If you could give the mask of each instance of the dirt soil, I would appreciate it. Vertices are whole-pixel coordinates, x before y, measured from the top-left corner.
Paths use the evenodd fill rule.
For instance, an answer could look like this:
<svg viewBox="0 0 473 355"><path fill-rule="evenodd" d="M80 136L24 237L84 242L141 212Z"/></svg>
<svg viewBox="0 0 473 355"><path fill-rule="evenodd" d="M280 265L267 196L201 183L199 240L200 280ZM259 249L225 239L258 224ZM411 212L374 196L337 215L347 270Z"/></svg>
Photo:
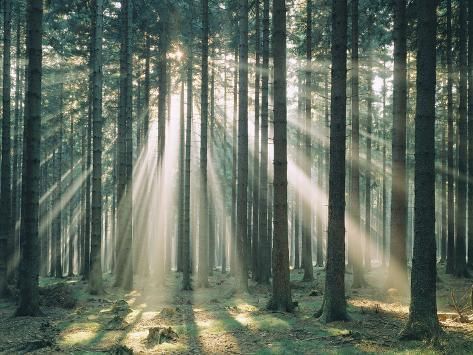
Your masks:
<svg viewBox="0 0 473 355"><path fill-rule="evenodd" d="M265 310L271 289L250 282L250 293L240 295L234 288L235 283L232 277L216 272L210 278L210 288L183 292L180 288L180 275L171 272L162 286L149 280L141 287L128 294L112 286L110 275L105 278L106 294L99 296L88 296L86 283L76 278L58 280L41 278L43 317L14 317L15 302L0 299L0 353L11 354L23 353L50 354L74 353L81 354L107 353L112 354L344 354L371 353L456 354L473 354L473 311L471 307L471 280L450 278L444 274L442 265L439 269L438 295L439 315L445 334L438 343L432 344L415 341L399 341L398 335L407 318L408 298L399 296L396 290L384 291L381 287L385 278L384 269L376 268L367 275L368 287L355 291L350 291L351 275L346 273L350 322L323 324L312 316L320 306L323 298L324 270L315 268L315 282L302 283L302 272L296 269L290 274L294 300L299 306L293 314L275 313ZM58 292L58 302L54 302L54 292ZM456 309L462 312L461 320ZM452 290L456 298L453 303Z"/></svg>

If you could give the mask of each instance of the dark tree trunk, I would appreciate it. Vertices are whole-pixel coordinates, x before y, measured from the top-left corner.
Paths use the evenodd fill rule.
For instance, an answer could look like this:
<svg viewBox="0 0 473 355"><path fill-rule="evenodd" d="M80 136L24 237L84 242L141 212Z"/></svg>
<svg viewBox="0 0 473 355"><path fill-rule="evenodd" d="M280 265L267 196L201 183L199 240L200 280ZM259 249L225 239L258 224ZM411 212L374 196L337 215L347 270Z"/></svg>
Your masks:
<svg viewBox="0 0 473 355"><path fill-rule="evenodd" d="M19 250L18 246L19 244L19 204L20 200L19 191L20 169L21 147L20 145L21 141L21 118L22 114L21 109L23 98L22 86L23 72L23 54L21 42L22 31L21 8L20 3L17 3L17 20L16 43L16 55L15 102L15 112L14 133L13 156L12 189L12 215L13 231L14 235L13 239L14 243L13 276L17 279L18 272Z"/></svg>
<svg viewBox="0 0 473 355"><path fill-rule="evenodd" d="M132 135L131 116L132 112L131 105L131 64L131 49L132 11L131 0L122 0L121 2L120 71L120 85L119 110L117 139L118 151L117 197L118 211L117 222L118 226L117 247L116 274L115 284L122 287L126 290L131 290L133 286L132 240L132 173L129 159L132 148L131 133Z"/></svg>
<svg viewBox="0 0 473 355"><path fill-rule="evenodd" d="M455 240L455 226L454 183L455 176L454 169L454 158L453 137L454 133L453 124L453 75L452 52L452 5L451 0L447 0L447 69L448 73L447 92L448 97L447 108L448 113L447 114L448 126L447 130L448 150L448 172L447 193L448 224L447 247L447 253L446 274L454 274Z"/></svg>
<svg viewBox="0 0 473 355"><path fill-rule="evenodd" d="M258 278L257 272L258 264L259 234L259 193L260 187L259 183L260 169L259 163L260 145L260 86L261 68L260 59L261 55L260 12L260 0L256 0L255 5L255 39L256 57L255 80L255 103L254 101L255 111L254 150L253 181L253 188L252 231L252 275L254 279Z"/></svg>
<svg viewBox="0 0 473 355"><path fill-rule="evenodd" d="M311 98L312 92L312 70L311 66L312 58L312 0L307 0L306 7L307 12L306 27L306 53L307 67L305 71L305 88L304 92L305 98L305 124L303 164L303 171L310 182L311 176L311 139L310 135L311 127L311 118L312 102ZM311 205L309 201L305 201L302 206L302 238L303 246L302 251L304 272L303 281L311 281L314 279L313 275L312 252L312 216Z"/></svg>
<svg viewBox="0 0 473 355"><path fill-rule="evenodd" d="M436 293L436 281L437 277L436 268L435 219L435 98L436 76L436 6L429 0L417 0L417 7L418 20L417 27L417 71L415 133L415 204L414 221L415 225L414 246L411 279L411 299L409 317L407 324L402 333L402 337L410 339L429 339L436 338L441 331L437 316Z"/></svg>
<svg viewBox="0 0 473 355"><path fill-rule="evenodd" d="M177 272L183 272L183 249L184 227L184 221L185 213L184 209L185 201L185 160L185 92L185 75L182 75L180 99L180 110L179 133L179 165L178 169L179 173L178 196L179 207L178 208L177 242Z"/></svg>
<svg viewBox="0 0 473 355"><path fill-rule="evenodd" d="M248 288L248 271L247 262L248 238L247 234L248 212L247 190L248 188L248 0L239 0L239 102L238 143L238 156L237 221L237 271L236 275L239 289L245 292Z"/></svg>
<svg viewBox="0 0 473 355"><path fill-rule="evenodd" d="M68 277L73 277L74 259L74 232L73 221L74 199L75 191L74 194L71 198L69 202L69 212L68 235ZM71 114L70 121L69 148L70 155L69 160L69 176L70 174L68 191L73 191L74 169L73 171L74 163L74 137L73 139L74 131L73 117Z"/></svg>
<svg viewBox="0 0 473 355"><path fill-rule="evenodd" d="M269 0L263 0L263 34L262 65L262 84L261 121L261 148L260 171L260 178L259 205L258 209L259 213L259 258L261 262L259 269L258 281L263 284L269 283L270 268L269 257L271 246L268 234L268 128L269 102L268 98L269 74Z"/></svg>
<svg viewBox="0 0 473 355"><path fill-rule="evenodd" d="M93 159L92 182L92 192L91 259L91 268L89 278L89 292L92 294L99 294L103 293L102 269L102 261L101 257L102 245L102 128L103 124L102 119L102 85L103 81L102 60L103 15L103 0L93 0L93 12L92 27L93 41L92 50L95 54L90 57L94 60L91 64L92 73L92 100L93 134Z"/></svg>
<svg viewBox="0 0 473 355"><path fill-rule="evenodd" d="M371 160L372 152L372 142L371 140L373 120L373 94L371 89L373 81L371 71L373 70L371 54L370 52L368 55L368 78L367 85L368 89L367 98L367 110L366 133L366 156L365 179L365 231L364 266L366 270L370 270L371 266L372 252L374 245L373 237L371 232L372 228L371 223L371 205L372 173L371 168L372 158Z"/></svg>
<svg viewBox="0 0 473 355"><path fill-rule="evenodd" d="M27 7L27 59L29 64L27 74L27 88L25 108L22 185L21 214L21 224L19 282L20 295L18 307L16 311L16 316L36 316L40 314L38 288L39 256L38 224L39 196L40 151L41 129L41 105L42 47L43 0L28 0Z"/></svg>
<svg viewBox="0 0 473 355"><path fill-rule="evenodd" d="M4 20L3 53L3 89L2 134L1 169L0 230L0 296L6 294L6 286L8 281L13 273L13 258L14 254L13 243L13 229L11 203L12 196L11 193L11 77L10 73L11 69L11 21L12 17L11 0L4 0L3 5Z"/></svg>
<svg viewBox="0 0 473 355"><path fill-rule="evenodd" d="M406 175L406 133L407 111L407 29L406 0L396 0L394 4L394 30L393 34L394 44L393 114L392 147L392 175L391 206L390 259L386 287L399 289L403 293L408 292L406 242L407 234L407 197L408 187Z"/></svg>
<svg viewBox="0 0 473 355"><path fill-rule="evenodd" d="M199 223L199 250L197 287L208 287L209 236L208 235L209 228L208 199L207 170L208 149L207 148L208 116L208 64L208 43L209 37L208 4L208 0L202 0L202 23L203 33L202 31L201 72L202 77L201 86L201 124L200 165L200 183L201 185L199 214L200 218Z"/></svg>
<svg viewBox="0 0 473 355"><path fill-rule="evenodd" d="M345 272L345 184L346 124L346 98L347 76L347 0L334 0L332 4L332 66L331 73L332 77L330 142L329 200L327 259L325 290L321 316L324 322L328 322L347 319L344 276Z"/></svg>
<svg viewBox="0 0 473 355"><path fill-rule="evenodd" d="M473 175L473 2L469 0L468 5L468 83L468 176L470 177L468 180L468 236L468 249L467 253L468 257L468 265L473 268L473 181L471 178ZM442 202L446 199L442 198ZM441 186L444 187L444 182Z"/></svg>
<svg viewBox="0 0 473 355"><path fill-rule="evenodd" d="M235 50L234 67L233 99L233 105L232 142L232 219L232 227L231 251L231 271L235 276L237 273L237 260L236 262L237 254L236 246L237 232L237 118L238 96L237 90L238 82L238 50Z"/></svg>
<svg viewBox="0 0 473 355"><path fill-rule="evenodd" d="M456 215L455 254L455 268L454 272L456 277L463 277L467 275L466 260L466 220L467 174L467 138L467 80L468 76L467 59L467 6L466 1L460 1L459 53L460 69L459 98L458 140L458 173L456 195L456 203L457 211Z"/></svg>
<svg viewBox="0 0 473 355"><path fill-rule="evenodd" d="M287 166L287 104L286 39L286 11L285 0L273 0L273 28L272 32L274 65L274 232L272 262L273 272L272 295L268 305L269 309L290 312L295 308L292 300L290 284L288 240Z"/></svg>
<svg viewBox="0 0 473 355"><path fill-rule="evenodd" d="M351 59L352 63L351 78L351 112L352 116L351 145L351 187L350 206L351 222L350 241L354 244L356 243L361 245L362 239L360 220L360 174L359 151L360 132L359 113L359 19L359 0L352 0L351 5L352 27L351 37L352 45ZM359 252L353 252L351 257L353 268L353 281L352 288L359 288L365 285L363 270L363 262L362 258L363 254ZM351 248L350 252L355 250Z"/></svg>
<svg viewBox="0 0 473 355"><path fill-rule="evenodd" d="M192 68L193 64L192 49L190 42L188 45L187 62L187 96L186 129L185 146L186 144L185 158L184 197L184 228L182 260L183 272L183 277L182 290L192 290L190 275L191 273L191 251L190 238L191 216L190 195L191 189L190 185L191 171L191 162L192 122L193 84L193 72Z"/></svg>

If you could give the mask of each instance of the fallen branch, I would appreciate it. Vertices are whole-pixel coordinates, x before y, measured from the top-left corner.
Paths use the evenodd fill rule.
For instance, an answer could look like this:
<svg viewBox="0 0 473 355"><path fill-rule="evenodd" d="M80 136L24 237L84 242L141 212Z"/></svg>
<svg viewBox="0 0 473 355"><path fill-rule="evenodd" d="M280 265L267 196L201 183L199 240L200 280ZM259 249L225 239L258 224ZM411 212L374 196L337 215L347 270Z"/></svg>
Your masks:
<svg viewBox="0 0 473 355"><path fill-rule="evenodd" d="M460 322L464 323L468 323L469 322L468 318L463 315L462 311L458 305L456 299L455 294L453 290L451 290L451 296L453 303L455 309L459 316L459 318Z"/></svg>

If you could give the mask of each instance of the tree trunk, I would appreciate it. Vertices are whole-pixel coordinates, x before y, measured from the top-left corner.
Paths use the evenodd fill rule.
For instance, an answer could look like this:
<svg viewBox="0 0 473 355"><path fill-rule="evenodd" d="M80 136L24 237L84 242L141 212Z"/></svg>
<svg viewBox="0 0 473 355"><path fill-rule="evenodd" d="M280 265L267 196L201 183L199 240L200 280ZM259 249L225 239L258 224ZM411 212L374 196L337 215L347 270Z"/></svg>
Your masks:
<svg viewBox="0 0 473 355"><path fill-rule="evenodd" d="M458 133L459 142L458 145L458 173L456 194L456 199L457 211L456 215L455 254L455 276L459 277L463 277L467 275L466 262L466 222L467 172L467 138L467 80L468 76L467 59L467 6L466 1L460 1L460 23L459 50L460 72L459 95L460 99L459 106Z"/></svg>
<svg viewBox="0 0 473 355"><path fill-rule="evenodd" d="M68 277L73 277L74 259L74 233L73 222L72 224L74 218L73 214L74 206L74 196L72 196L69 202L69 212L68 235ZM74 132L73 115L71 115L70 120L69 150L70 151L69 164L69 173L70 177L69 182L69 191L73 191L74 170L73 171L74 163L73 161L74 157L74 137L73 139ZM75 190L74 193L75 196Z"/></svg>
<svg viewBox="0 0 473 355"><path fill-rule="evenodd" d="M429 339L436 338L441 331L437 316L436 293L436 281L437 277L436 268L435 221L435 112L436 62L436 7L430 0L418 0L417 5L418 22L417 27L417 84L415 140L415 222L414 249L411 278L411 299L409 317L407 324L402 333L403 338L414 339Z"/></svg>
<svg viewBox="0 0 473 355"><path fill-rule="evenodd" d="M408 187L406 173L406 133L407 111L407 29L406 0L396 0L394 4L394 66L393 93L393 114L392 147L392 174L391 207L390 258L386 288L398 288L402 294L408 292L406 244L407 232L407 195Z"/></svg>
<svg viewBox="0 0 473 355"><path fill-rule="evenodd" d="M89 278L89 292L92 294L103 294L102 267L101 255L102 249L102 128L103 124L102 119L102 85L103 81L102 60L103 15L103 0L94 0L93 5L93 14L92 25L93 43L92 50L95 54L90 57L94 59L91 65L92 73L92 105L93 127L93 159L92 182L92 221L91 230L91 268Z"/></svg>
<svg viewBox="0 0 473 355"><path fill-rule="evenodd" d="M236 263L237 253L236 247L237 231L237 119L238 97L237 89L238 83L238 50L235 50L234 67L233 99L233 105L232 142L232 213L231 220L232 218L231 234L232 236L230 249L231 251L231 271L235 276L237 273L237 261Z"/></svg>
<svg viewBox="0 0 473 355"><path fill-rule="evenodd" d="M468 180L468 236L468 249L467 253L468 257L468 265L473 268L473 180L470 179L473 175L473 2L469 0L468 5L468 83L468 176L470 177Z"/></svg>
<svg viewBox="0 0 473 355"><path fill-rule="evenodd" d="M269 309L287 312L291 312L294 307L292 300L290 284L288 240L287 166L287 107L286 38L286 9L285 0L274 0L273 5L273 32L272 30L274 65L274 232L272 261L273 273L272 295L269 304Z"/></svg>
<svg viewBox="0 0 473 355"><path fill-rule="evenodd" d="M345 272L345 189L346 119L347 54L347 0L334 0L332 4L332 66L331 73L332 77L330 142L329 202L327 257L325 292L321 315L323 321L328 322L347 319L344 276Z"/></svg>
<svg viewBox="0 0 473 355"><path fill-rule="evenodd" d="M448 149L448 180L447 184L448 224L447 247L447 253L446 274L454 274L455 240L455 224L454 185L455 174L454 171L454 158L453 137L454 133L453 124L453 75L452 52L452 5L451 0L447 0L447 69L448 73L447 92L448 97L447 108L448 113L447 114L448 125L447 129Z"/></svg>
<svg viewBox="0 0 473 355"><path fill-rule="evenodd" d="M257 272L258 266L259 232L259 211L258 207L260 186L259 181L260 171L259 173L260 135L260 86L261 66L260 62L261 50L260 15L260 0L256 0L255 5L255 46L256 50L255 79L255 100L254 104L255 110L254 150L253 181L253 190L252 229L252 275L254 279L258 278Z"/></svg>
<svg viewBox="0 0 473 355"><path fill-rule="evenodd" d="M268 132L269 98L268 94L269 78L269 0L263 0L263 38L262 61L262 79L261 126L261 144L260 175L259 208L258 206L259 216L259 258L261 262L258 268L259 272L258 280L260 284L265 284L269 283L270 265L268 256L271 246L268 235Z"/></svg>
<svg viewBox="0 0 473 355"><path fill-rule="evenodd" d="M191 273L191 260L190 229L191 216L190 197L191 187L190 189L191 167L192 117L193 89L192 91L193 79L193 72L192 67L193 65L192 50L191 44L188 45L187 72L187 96L186 129L186 137L185 146L186 144L185 158L184 197L184 225L183 248L182 256L183 258L183 273L182 290L192 290L190 275Z"/></svg>
<svg viewBox="0 0 473 355"><path fill-rule="evenodd" d="M116 275L115 284L122 287L126 290L131 290L133 285L132 242L132 179L129 161L129 152L132 148L130 144L132 141L130 140L132 131L131 124L131 36L132 21L131 19L132 11L131 0L122 0L121 5L121 30L120 57L120 85L119 110L117 139L118 151L117 197L118 209L117 223L118 225Z"/></svg>
<svg viewBox="0 0 473 355"><path fill-rule="evenodd" d="M373 107L372 87L373 81L371 71L373 70L371 54L370 52L368 55L368 80L367 85L368 89L367 100L367 111L366 134L366 150L365 185L365 246L364 265L365 269L369 271L371 267L372 252L374 248L374 239L371 232L372 228L371 223L371 202L372 176L371 165L372 161L371 157L372 153L372 144L371 137L372 133Z"/></svg>
<svg viewBox="0 0 473 355"><path fill-rule="evenodd" d="M238 134L238 157L237 220L237 276L238 288L242 291L246 291L248 287L247 247L248 243L247 236L248 203L247 199L248 177L248 0L239 0L239 14L240 18L239 23L239 111Z"/></svg>
<svg viewBox="0 0 473 355"><path fill-rule="evenodd" d="M311 139L310 135L311 127L311 118L312 102L311 98L312 92L312 42L312 0L307 0L306 7L307 12L306 27L306 61L307 59L305 74L305 88L304 92L305 98L305 124L303 164L303 170L306 177L311 181ZM305 201L302 205L302 235L303 249L302 247L304 273L303 280L308 282L313 280L312 247L312 216L311 205L309 201Z"/></svg>
<svg viewBox="0 0 473 355"><path fill-rule="evenodd" d="M180 110L179 133L179 165L178 169L179 173L178 194L178 215L177 238L177 272L183 272L183 249L184 227L184 219L185 213L184 209L185 201L185 168L184 170L185 162L185 91L185 75L182 76L180 99Z"/></svg>
<svg viewBox="0 0 473 355"><path fill-rule="evenodd" d="M351 227L350 240L353 244L357 243L361 244L362 240L360 221L360 175L359 152L359 142L360 138L359 127L359 55L358 51L359 45L359 26L358 22L359 14L359 0L352 0L351 5L352 26L351 39L352 50L351 57L352 64L351 77L351 112L352 116L351 157L351 190L350 203ZM364 286L365 282L363 272L363 264L362 260L363 254L359 252L354 252L351 257L353 268L353 281L352 288L359 288Z"/></svg>
<svg viewBox="0 0 473 355"><path fill-rule="evenodd" d="M36 316L40 314L38 288L39 255L38 222L39 198L40 151L41 131L41 87L42 65L42 36L43 0L29 0L27 6L27 59L29 64L27 74L27 90L25 108L24 139L23 150L22 196L21 203L21 223L19 284L20 294L18 307L16 311L16 316Z"/></svg>
<svg viewBox="0 0 473 355"><path fill-rule="evenodd" d="M11 34L12 4L10 0L4 0L3 4L4 20L3 53L3 92L2 131L1 174L0 225L0 296L6 294L6 287L8 280L13 273L13 258L14 254L13 243L13 231L11 201L12 197L11 192L11 92L11 53Z"/></svg>
<svg viewBox="0 0 473 355"><path fill-rule="evenodd" d="M208 287L208 257L209 247L208 226L209 222L208 207L207 163L208 153L207 149L208 113L208 47L209 33L208 10L208 0L202 0L202 26L203 30L202 37L202 52L201 73L202 77L201 86L201 124L200 165L200 179L201 189L200 193L199 224L199 251L197 287Z"/></svg>
<svg viewBox="0 0 473 355"><path fill-rule="evenodd" d="M22 79L24 71L22 62L23 58L23 54L21 42L22 31L21 8L20 3L17 3L17 20L16 43L16 56L15 101L15 112L14 133L13 156L12 190L12 214L14 249L14 255L13 264L14 268L13 272L16 279L18 274L19 251L18 247L19 243L19 204L20 200L19 191L20 170L21 146L21 133L20 129L22 112L21 108L23 99L22 87L23 83Z"/></svg>

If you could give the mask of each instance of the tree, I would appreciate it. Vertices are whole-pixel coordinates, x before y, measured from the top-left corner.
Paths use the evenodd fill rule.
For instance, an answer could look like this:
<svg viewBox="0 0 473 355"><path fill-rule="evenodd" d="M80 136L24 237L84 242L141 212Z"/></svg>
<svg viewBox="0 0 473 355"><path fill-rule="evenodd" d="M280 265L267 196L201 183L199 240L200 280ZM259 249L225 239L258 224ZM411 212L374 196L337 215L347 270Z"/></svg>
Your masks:
<svg viewBox="0 0 473 355"><path fill-rule="evenodd" d="M248 0L239 0L239 63L238 70L239 74L238 127L238 177L237 182L238 186L237 191L237 250L238 256L237 265L237 274L238 286L241 291L246 291L248 287L247 255L248 243L247 239L248 205L247 197L248 181Z"/></svg>
<svg viewBox="0 0 473 355"><path fill-rule="evenodd" d="M192 290L190 275L191 269L191 265L190 261L191 257L190 234L190 197L191 187L190 189L191 167L192 117L193 89L193 69L192 44L188 42L187 65L187 100L186 123L186 139L185 143L186 147L185 155L184 200L184 226L183 249L183 273L182 290Z"/></svg>
<svg viewBox="0 0 473 355"><path fill-rule="evenodd" d="M351 229L350 234L352 243L357 241L361 244L360 213L360 174L359 151L360 130L359 115L359 19L359 0L352 0L351 5L352 26L351 31L351 47L352 45L351 58L352 67L351 74L351 113L352 117L351 144L351 193L350 197ZM359 288L365 285L363 270L362 253L353 252L353 248L350 248L352 253L351 257L353 266L353 279L352 288Z"/></svg>
<svg viewBox="0 0 473 355"><path fill-rule="evenodd" d="M132 4L130 0L121 0L121 7L120 64L120 85L119 108L117 140L118 150L118 175L117 188L118 210L117 222L118 224L118 241L116 271L116 277L115 284L122 287L126 290L131 290L133 283L132 244L132 172L130 168L129 154L132 149L130 137L132 132L131 123L132 106L131 97L131 68L132 64L131 57Z"/></svg>
<svg viewBox="0 0 473 355"><path fill-rule="evenodd" d="M261 55L260 11L260 0L256 0L255 5L255 50L256 54L255 75L255 99L254 104L255 108L254 149L253 173L254 177L253 192L252 226L252 270L253 278L257 279L258 258L259 230L259 225L258 221L259 215L259 193L260 187L259 183L260 169L259 155L260 151L260 89L261 67L260 59Z"/></svg>
<svg viewBox="0 0 473 355"><path fill-rule="evenodd" d="M208 86L209 82L208 69L208 40L209 42L208 0L202 0L202 26L203 30L202 35L202 52L201 73L202 77L201 84L201 133L200 156L200 182L201 186L200 197L200 210L199 233L199 251L198 278L197 283L198 287L208 287L208 261L209 241L208 237L209 227L208 200L207 169L208 150L207 145L208 119Z"/></svg>
<svg viewBox="0 0 473 355"><path fill-rule="evenodd" d="M2 140L1 180L0 221L0 295L5 295L7 287L7 280L12 271L13 243L13 230L11 204L11 126L10 118L11 114L11 57L10 53L11 47L11 24L12 12L10 0L5 0L3 4L4 19L3 56L3 95Z"/></svg>
<svg viewBox="0 0 473 355"><path fill-rule="evenodd" d="M430 339L435 338L440 334L441 330L437 316L436 291L436 252L435 229L435 97L436 79L436 31L437 23L436 6L430 0L417 0L417 73L416 96L415 155L416 160L415 171L415 208L414 221L415 225L414 246L411 277L411 298L408 321L402 333L402 337L408 339Z"/></svg>
<svg viewBox="0 0 473 355"><path fill-rule="evenodd" d="M28 66L26 79L27 87L25 107L23 157L21 213L20 262L19 273L19 286L20 294L18 307L16 311L16 316L36 316L40 314L38 288L39 256L38 222L39 202L39 189L41 122L41 95L42 89L41 85L42 69L42 38L43 0L27 0L27 54Z"/></svg>
<svg viewBox="0 0 473 355"><path fill-rule="evenodd" d="M468 83L468 156L468 176L473 176L473 98L473 73L473 2L469 0L468 5ZM468 234L468 249L467 253L468 257L468 263L470 267L473 267L473 180L468 179Z"/></svg>
<svg viewBox="0 0 473 355"><path fill-rule="evenodd" d="M328 322L348 319L346 307L344 273L345 274L345 163L346 144L345 140L346 134L346 97L347 75L347 0L333 0L332 5L332 65L331 74L332 78L331 97L330 153L329 190L329 205L326 278L324 299L321 311L316 315L320 315L323 321Z"/></svg>
<svg viewBox="0 0 473 355"><path fill-rule="evenodd" d="M312 0L307 0L306 7L307 12L306 27L306 53L307 67L305 73L305 119L304 152L303 169L306 176L310 179L311 175L311 139L310 134L312 102L311 98L312 92L312 70L311 66L312 58ZM302 238L303 246L302 250L303 254L303 261L304 272L303 281L313 281L312 248L312 241L311 205L307 201L303 204L302 221Z"/></svg>
<svg viewBox="0 0 473 355"><path fill-rule="evenodd" d="M455 268L454 272L457 277L463 277L467 275L466 262L466 208L467 186L465 177L467 176L467 118L467 78L468 76L467 67L467 6L466 1L460 1L460 9L459 20L460 24L459 33L459 53L460 71L459 94L458 144L458 173L456 195L457 211L456 215L455 254Z"/></svg>
<svg viewBox="0 0 473 355"><path fill-rule="evenodd" d="M272 293L268 308L272 310L291 312L294 307L291 296L289 266L288 233L287 174L287 106L286 37L286 7L285 0L273 0L273 20L272 37L274 64L274 230L272 264L273 268L273 274Z"/></svg>
<svg viewBox="0 0 473 355"><path fill-rule="evenodd" d="M91 49L94 53L90 58L94 61L91 63L92 75L92 105L93 127L93 159L92 182L92 191L91 258L91 268L89 278L89 291L93 294L99 294L103 293L102 271L102 261L101 257L102 245L102 124L102 85L103 81L102 62L103 13L103 0L93 0L93 12L92 27L93 45Z"/></svg>
<svg viewBox="0 0 473 355"><path fill-rule="evenodd" d="M454 170L453 131L453 75L452 52L452 30L451 26L452 18L452 5L451 0L447 0L447 69L448 73L447 84L448 99L447 106L447 136L448 144L447 161L448 169L447 194L448 224L447 247L447 253L446 274L453 274L454 270L455 244L455 228L454 185Z"/></svg>
<svg viewBox="0 0 473 355"><path fill-rule="evenodd" d="M259 256L261 263L258 268L260 274L258 278L259 283L269 283L270 271L270 247L271 243L268 234L268 121L269 111L268 107L269 65L269 0L263 0L263 38L262 61L262 79L261 88L262 92L261 113L261 148L260 171L259 214Z"/></svg>

